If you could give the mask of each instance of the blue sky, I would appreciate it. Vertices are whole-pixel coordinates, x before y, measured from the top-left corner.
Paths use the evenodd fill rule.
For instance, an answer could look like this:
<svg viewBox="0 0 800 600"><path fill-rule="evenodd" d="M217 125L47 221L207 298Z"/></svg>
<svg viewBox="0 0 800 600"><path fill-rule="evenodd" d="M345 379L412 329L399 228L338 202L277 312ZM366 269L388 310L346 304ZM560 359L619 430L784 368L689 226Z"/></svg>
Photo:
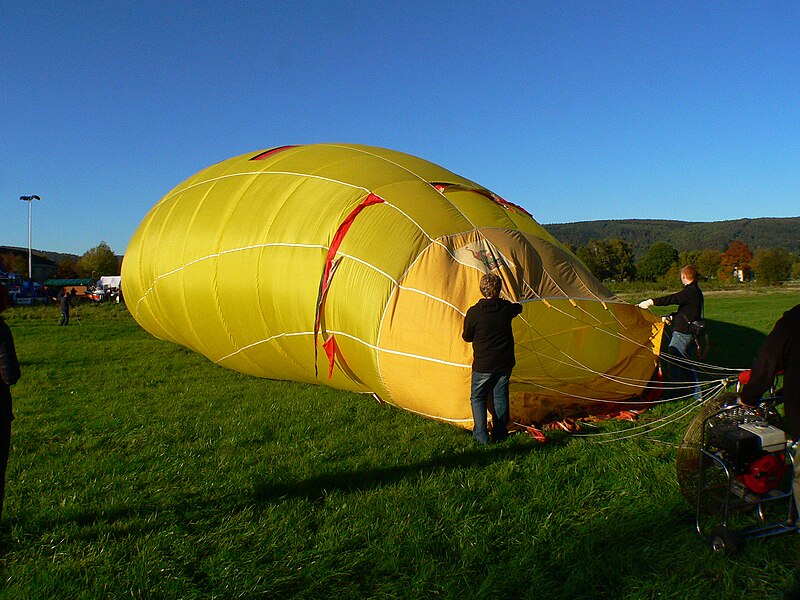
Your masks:
<svg viewBox="0 0 800 600"><path fill-rule="evenodd" d="M542 224L605 219L673 219L703 221L800 215L800 4L795 2L322 2L54 2L2 0L0 14L0 245L27 246L27 205L19 196L37 194L43 200L32 205L33 248L81 254L105 240L120 255L146 212L173 187L201 169L232 156L279 145L324 142L360 143L391 148L423 157L475 181L528 210Z"/></svg>

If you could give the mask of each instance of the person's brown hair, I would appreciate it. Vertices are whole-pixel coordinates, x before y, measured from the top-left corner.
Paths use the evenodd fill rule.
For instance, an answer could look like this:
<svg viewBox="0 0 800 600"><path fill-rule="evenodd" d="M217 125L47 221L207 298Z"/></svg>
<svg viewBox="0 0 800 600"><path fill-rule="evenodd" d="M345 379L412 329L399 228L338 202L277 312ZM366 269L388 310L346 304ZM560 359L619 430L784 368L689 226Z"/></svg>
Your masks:
<svg viewBox="0 0 800 600"><path fill-rule="evenodd" d="M499 296L502 285L502 281L498 275L491 273L487 273L480 279L480 290L483 296L488 299L495 298Z"/></svg>
<svg viewBox="0 0 800 600"><path fill-rule="evenodd" d="M691 282L693 282L697 280L699 273L695 266L691 265L687 265L681 269L681 273Z"/></svg>

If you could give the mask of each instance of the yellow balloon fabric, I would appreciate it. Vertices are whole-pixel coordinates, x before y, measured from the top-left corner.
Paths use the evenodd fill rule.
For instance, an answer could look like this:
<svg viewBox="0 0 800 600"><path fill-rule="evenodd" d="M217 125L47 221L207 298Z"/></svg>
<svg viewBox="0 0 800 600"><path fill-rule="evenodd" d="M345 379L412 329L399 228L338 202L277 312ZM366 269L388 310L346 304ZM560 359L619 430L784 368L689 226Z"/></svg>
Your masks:
<svg viewBox="0 0 800 600"><path fill-rule="evenodd" d="M523 303L523 313L514 320L517 364L510 384L511 421L524 424L590 412L614 412L637 400L655 373L663 326L652 314L620 300L591 275L584 265L523 210L475 183L427 161L399 152L361 145L321 144L276 148L235 157L205 169L170 191L145 217L127 247L122 270L123 291L133 317L154 336L190 347L221 366L261 377L322 384L368 394L422 415L471 428L472 422L469 398L472 350L461 338L464 314L479 298L480 276L491 271L502 276L504 297Z"/></svg>

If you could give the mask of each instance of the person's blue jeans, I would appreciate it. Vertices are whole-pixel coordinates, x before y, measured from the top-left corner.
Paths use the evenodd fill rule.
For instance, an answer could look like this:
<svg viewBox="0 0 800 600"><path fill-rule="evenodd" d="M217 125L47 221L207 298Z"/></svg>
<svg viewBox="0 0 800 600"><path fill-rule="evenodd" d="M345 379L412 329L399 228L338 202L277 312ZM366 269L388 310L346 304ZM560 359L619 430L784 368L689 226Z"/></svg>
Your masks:
<svg viewBox="0 0 800 600"><path fill-rule="evenodd" d="M491 373L472 372L471 395L471 405L474 424L472 437L478 442L486 445L489 441L487 426L487 401L491 396L492 402L489 406L492 416L493 427L492 436L495 441L503 441L507 436L507 425L509 421L509 394L508 389L511 372L510 370L505 372Z"/></svg>
<svg viewBox="0 0 800 600"><path fill-rule="evenodd" d="M690 334L673 331L668 348L668 354L675 358L670 363L668 371L670 375L669 379L674 382L679 382L683 385L688 385L693 382L693 397L698 400L702 397L696 373L686 361L690 359L690 351L694 337ZM677 396L683 395L680 393L673 394Z"/></svg>

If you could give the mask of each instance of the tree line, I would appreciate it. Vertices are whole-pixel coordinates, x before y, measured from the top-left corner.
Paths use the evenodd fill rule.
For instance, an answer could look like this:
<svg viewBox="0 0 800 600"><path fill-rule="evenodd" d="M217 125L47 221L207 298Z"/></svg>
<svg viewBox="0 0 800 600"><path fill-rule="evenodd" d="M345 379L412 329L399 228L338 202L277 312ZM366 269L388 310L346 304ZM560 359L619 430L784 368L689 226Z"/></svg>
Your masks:
<svg viewBox="0 0 800 600"><path fill-rule="evenodd" d="M683 265L692 264L697 268L703 281L714 279L722 282L755 281L764 285L778 285L793 279L800 278L800 254L789 252L782 248L759 248L753 253L747 243L740 240L731 241L723 252L713 249L708 249L680 252L669 242L657 242L651 245L640 259L635 260L632 244L620 238L613 237L602 239L591 239L586 245L576 248L568 244L569 249L602 281L633 281L660 282L666 280L673 282L678 279L678 271Z"/></svg>
<svg viewBox="0 0 800 600"><path fill-rule="evenodd" d="M66 279L90 277L110 276L119 275L121 268L120 261L106 242L102 241L99 245L90 249L79 257L75 258L65 255L55 261L56 265L56 271L52 278ZM28 272L27 256L9 253L0 253L0 270L22 274Z"/></svg>
<svg viewBox="0 0 800 600"><path fill-rule="evenodd" d="M718 280L722 282L755 281L764 285L778 285L793 279L800 279L800 253L791 253L782 248L759 248L753 253L745 241L733 240L724 252L708 249L680 252L670 243L661 241L652 244L642 257L636 261L632 244L618 237L591 240L585 245L577 248L570 244L566 244L600 281L616 281L673 282L678 279L677 273L683 265L694 264L703 280ZM65 256L57 260L55 278L98 277L102 275L120 275L121 262L104 240L77 258ZM0 254L0 270L21 273L27 272L27 257L13 254Z"/></svg>

